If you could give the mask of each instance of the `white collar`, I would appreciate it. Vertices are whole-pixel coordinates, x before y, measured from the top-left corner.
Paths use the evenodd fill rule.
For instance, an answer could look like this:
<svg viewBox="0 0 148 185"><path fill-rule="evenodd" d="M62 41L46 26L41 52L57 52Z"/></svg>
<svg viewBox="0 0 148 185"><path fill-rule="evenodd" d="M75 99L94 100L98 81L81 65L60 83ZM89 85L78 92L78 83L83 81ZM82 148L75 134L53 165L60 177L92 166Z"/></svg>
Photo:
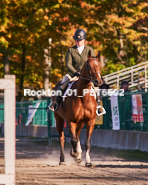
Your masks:
<svg viewBox="0 0 148 185"><path fill-rule="evenodd" d="M77 48L79 52L79 54L81 54L83 50L85 45L84 45L80 47L78 45Z"/></svg>
<svg viewBox="0 0 148 185"><path fill-rule="evenodd" d="M83 48L84 49L85 44L82 46L77 46L77 48Z"/></svg>

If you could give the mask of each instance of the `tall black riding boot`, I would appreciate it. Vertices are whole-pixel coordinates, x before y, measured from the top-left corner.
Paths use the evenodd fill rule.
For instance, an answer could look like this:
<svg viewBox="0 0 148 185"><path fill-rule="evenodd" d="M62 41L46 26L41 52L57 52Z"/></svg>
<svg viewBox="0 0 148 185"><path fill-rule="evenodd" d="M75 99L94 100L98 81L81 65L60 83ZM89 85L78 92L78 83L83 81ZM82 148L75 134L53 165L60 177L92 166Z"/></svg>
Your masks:
<svg viewBox="0 0 148 185"><path fill-rule="evenodd" d="M60 103L62 99L63 92L64 90L60 88L62 87L58 87L58 91L59 89L62 93L61 97L60 95L56 97L56 102L54 106L54 111L55 113L58 109Z"/></svg>

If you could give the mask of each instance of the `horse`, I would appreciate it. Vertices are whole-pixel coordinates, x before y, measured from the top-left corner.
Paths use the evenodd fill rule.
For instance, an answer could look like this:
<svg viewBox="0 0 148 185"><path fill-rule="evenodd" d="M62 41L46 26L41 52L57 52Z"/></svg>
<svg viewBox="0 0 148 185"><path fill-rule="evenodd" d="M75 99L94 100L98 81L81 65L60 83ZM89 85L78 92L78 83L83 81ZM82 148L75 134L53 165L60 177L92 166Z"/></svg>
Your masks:
<svg viewBox="0 0 148 185"><path fill-rule="evenodd" d="M59 106L58 111L54 112L54 116L56 121L56 128L58 132L59 136L60 148L61 148L60 159L59 165L65 165L64 148L65 137L64 134L63 130L64 120L66 120L68 124L69 129L71 136L71 140L72 150L70 151L70 155L75 158L76 163L80 163L81 161L81 157L82 151L79 138L80 132L84 125L85 122L86 124L87 135L85 143L86 153L86 161L85 166L91 166L90 156L91 140L92 133L95 125L95 119L96 115L97 103L95 97L91 95L90 91L94 85L99 87L102 83L102 79L100 74L101 72L101 65L99 61L99 54L95 57L91 57L91 51L88 52L87 60L83 65L79 79L72 84L71 89L72 90L77 90L77 97L74 92L72 95L65 98L65 102L62 101ZM53 96L52 98L52 102L55 102L57 96ZM59 85L59 82L55 87L54 89L57 90ZM84 90L88 92L84 96Z"/></svg>

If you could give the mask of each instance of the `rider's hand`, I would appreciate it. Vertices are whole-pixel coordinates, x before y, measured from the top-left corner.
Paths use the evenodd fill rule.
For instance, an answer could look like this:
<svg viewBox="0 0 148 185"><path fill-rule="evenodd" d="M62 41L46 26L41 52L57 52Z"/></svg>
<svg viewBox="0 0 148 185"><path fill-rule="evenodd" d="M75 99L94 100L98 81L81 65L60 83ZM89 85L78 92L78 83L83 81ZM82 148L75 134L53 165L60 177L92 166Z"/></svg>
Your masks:
<svg viewBox="0 0 148 185"><path fill-rule="evenodd" d="M76 72L75 71L74 76L80 76L80 72Z"/></svg>

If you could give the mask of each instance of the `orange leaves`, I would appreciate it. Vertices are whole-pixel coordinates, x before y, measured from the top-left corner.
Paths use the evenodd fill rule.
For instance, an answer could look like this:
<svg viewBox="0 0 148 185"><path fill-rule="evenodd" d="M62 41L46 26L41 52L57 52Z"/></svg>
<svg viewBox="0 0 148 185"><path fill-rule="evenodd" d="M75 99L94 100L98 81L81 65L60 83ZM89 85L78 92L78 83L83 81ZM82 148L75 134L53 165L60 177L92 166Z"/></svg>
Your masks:
<svg viewBox="0 0 148 185"><path fill-rule="evenodd" d="M87 7L87 3L82 1L80 1L81 7L82 8Z"/></svg>
<svg viewBox="0 0 148 185"><path fill-rule="evenodd" d="M60 17L60 14L56 12L57 13L53 13L52 16L53 18L58 17Z"/></svg>
<svg viewBox="0 0 148 185"><path fill-rule="evenodd" d="M6 40L3 36L1 37L0 38L0 42L6 42Z"/></svg>
<svg viewBox="0 0 148 185"><path fill-rule="evenodd" d="M124 17L119 17L118 15L114 14L110 15L109 16L108 14L107 19L110 25L111 23L113 25L115 23L122 25L124 25L124 27L128 27L132 26L133 22L135 22L135 20L131 17L126 17L122 16Z"/></svg>
<svg viewBox="0 0 148 185"><path fill-rule="evenodd" d="M51 50L51 55L52 63L51 68L54 72L51 72L50 80L54 83L58 81L66 71L65 62L65 56L68 48L75 44L73 36L77 28L81 28L85 29L87 33L88 45L91 45L95 50L100 49L107 58L113 60L117 63L119 61L114 53L114 50L118 51L120 47L120 41L119 37L123 36L123 48L127 54L127 62L129 57L128 52L131 56L139 52L132 51L133 47L132 42L137 46L145 42L146 32L137 28L141 27L147 28L147 22L143 21L147 15L146 7L148 6L147 0L142 2L139 0L116 0L112 1L106 0L99 1L95 0L87 1L80 0L76 1L74 0L70 1L56 0L57 1L43 0L38 1L32 0L9 0L9 5L7 0L3 0L6 5L4 12L5 18L2 24L0 22L0 30L2 37L0 37L0 41L4 46L4 43L11 46L16 47L15 54L19 57L14 57L13 60L18 66L21 62L21 48L24 44L27 48L26 57L27 61L26 68L27 73L26 78L26 83L31 85L35 82L36 86L42 78L44 69L43 49L49 47L48 38L52 38ZM33 72L35 75L34 79L32 76ZM43 80L39 86L43 84ZM138 49L140 52L140 47Z"/></svg>
<svg viewBox="0 0 148 185"><path fill-rule="evenodd" d="M146 7L148 7L148 2L144 2L140 3L141 4L137 7L141 10Z"/></svg>
<svg viewBox="0 0 148 185"><path fill-rule="evenodd" d="M31 63L32 57L31 56L27 56L26 59L28 59Z"/></svg>
<svg viewBox="0 0 148 185"><path fill-rule="evenodd" d="M46 15L44 15L44 20L48 21L48 24L51 25L52 25L52 21L53 22L50 17L50 20L49 17Z"/></svg>
<svg viewBox="0 0 148 185"><path fill-rule="evenodd" d="M50 25L52 25L52 20L49 20L48 23Z"/></svg>
<svg viewBox="0 0 148 185"><path fill-rule="evenodd" d="M64 17L63 20L64 22L69 21L69 17Z"/></svg>
<svg viewBox="0 0 148 185"><path fill-rule="evenodd" d="M18 55L14 54L13 57L13 61L18 61L19 59Z"/></svg>
<svg viewBox="0 0 148 185"><path fill-rule="evenodd" d="M64 0L58 0L58 2L60 5L63 1Z"/></svg>
<svg viewBox="0 0 148 185"><path fill-rule="evenodd" d="M47 20L50 18L46 15L44 15L44 19Z"/></svg>
<svg viewBox="0 0 148 185"><path fill-rule="evenodd" d="M134 10L131 8L127 7L125 8L126 12L130 13L134 13Z"/></svg>
<svg viewBox="0 0 148 185"><path fill-rule="evenodd" d="M0 28L0 31L5 32L5 26L3 24Z"/></svg>
<svg viewBox="0 0 148 185"><path fill-rule="evenodd" d="M85 8L90 9L91 8L95 8L95 5L90 5L90 4L83 1L79 1L81 8Z"/></svg>

